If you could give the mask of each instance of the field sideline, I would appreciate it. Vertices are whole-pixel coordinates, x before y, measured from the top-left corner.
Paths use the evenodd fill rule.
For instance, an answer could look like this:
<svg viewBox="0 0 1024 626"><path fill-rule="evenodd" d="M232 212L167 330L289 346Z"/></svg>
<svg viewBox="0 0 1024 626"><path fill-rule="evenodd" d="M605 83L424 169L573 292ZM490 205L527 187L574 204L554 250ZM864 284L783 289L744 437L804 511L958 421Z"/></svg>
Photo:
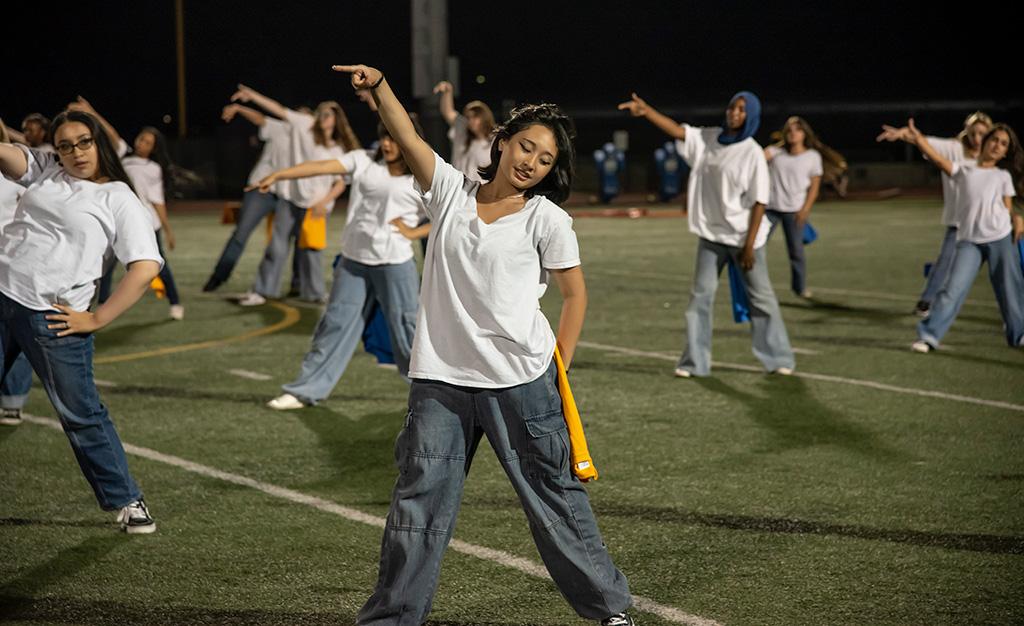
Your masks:
<svg viewBox="0 0 1024 626"><path fill-rule="evenodd" d="M748 327L732 323L725 276L716 302L713 378L677 380L670 373L679 353L696 241L682 219L576 219L591 307L571 376L601 480L588 489L611 555L631 581L639 624L1012 624L1024 622L1024 351L1007 349L987 274L981 274L943 349L927 356L911 353L922 265L937 253L942 234L938 200L820 203L811 218L821 238L807 249L812 305L791 295L781 232L769 244L770 271L797 356L797 377L764 376L751 354ZM299 412L280 414L262 406L295 374L320 311L289 300L244 310L225 298L248 287L263 249L258 232L223 295L198 292L230 231L211 214L172 215L179 246L169 257L183 294L185 322L169 321L165 302L150 296L98 336L95 373L160 529L156 535L129 537L117 533L112 514L99 512L63 435L49 426L54 413L37 384L26 411L35 417L16 428L0 429L0 624L349 624L373 588L381 529L395 475L391 446L404 417L407 384L360 351L329 401ZM482 445L467 484L454 549L446 555L431 625L581 624L542 572L522 512L488 445ZM333 217L325 264L337 253L342 216ZM555 292L543 300L548 319L557 321L559 301Z"/></svg>

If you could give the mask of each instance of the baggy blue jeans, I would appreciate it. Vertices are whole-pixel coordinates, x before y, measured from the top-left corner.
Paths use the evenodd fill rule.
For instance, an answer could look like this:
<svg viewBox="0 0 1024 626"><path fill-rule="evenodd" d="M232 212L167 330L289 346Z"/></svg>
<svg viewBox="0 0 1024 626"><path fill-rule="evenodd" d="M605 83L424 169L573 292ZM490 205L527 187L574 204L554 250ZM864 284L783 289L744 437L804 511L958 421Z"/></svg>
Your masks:
<svg viewBox="0 0 1024 626"><path fill-rule="evenodd" d="M519 497L542 560L560 592L581 617L600 620L626 610L632 602L626 577L615 567L604 544L583 485L571 474L569 444L556 377L554 362L542 376L531 382L503 389L467 388L429 380L412 380L407 420L395 444L395 455L400 474L395 485L382 543L379 576L375 591L359 613L357 624L378 626L421 625L430 611L444 552L452 536L467 474L481 438L486 436Z"/></svg>
<svg viewBox="0 0 1024 626"><path fill-rule="evenodd" d="M57 337L57 331L48 329L49 321L44 317L57 311L33 311L0 293L0 351L3 357L0 367L0 378L20 354L24 354L42 383L56 411L82 471L93 490L100 507L105 510L115 510L143 497L129 471L126 456L117 432L106 408L101 402L93 378L93 334L82 334Z"/></svg>
<svg viewBox="0 0 1024 626"><path fill-rule="evenodd" d="M687 344L677 366L697 376L709 376L711 369L711 347L714 298L722 269L731 257L739 268L742 249L705 240L699 239L691 297L685 316ZM777 299L770 282L767 265L765 246L755 250L755 264L751 270L742 272L745 287L750 303L750 315L753 353L769 372L781 367L795 368L795 361Z"/></svg>
<svg viewBox="0 0 1024 626"><path fill-rule="evenodd" d="M919 299L931 305L941 290L945 285L952 268L957 249L957 234L958 230L956 226L947 226L940 250L939 255L928 274L925 287Z"/></svg>
<svg viewBox="0 0 1024 626"><path fill-rule="evenodd" d="M32 368L26 356L22 352L10 367L5 369L0 386L0 408L7 409L22 409L26 403L31 388L32 378Z"/></svg>
<svg viewBox="0 0 1024 626"><path fill-rule="evenodd" d="M395 361L401 376L407 376L418 305L419 279L414 260L399 263L373 266L343 258L336 268L330 296L325 310L315 329L310 350L305 354L299 378L281 387L284 391L293 395L306 404L315 404L328 396L343 374L378 303L387 322Z"/></svg>
<svg viewBox="0 0 1024 626"><path fill-rule="evenodd" d="M257 189L245 192L235 228L228 240L211 276L219 283L227 282L244 251L247 242L252 233L269 213L274 212L278 201L277 195L272 193L260 193Z"/></svg>
<svg viewBox="0 0 1024 626"><path fill-rule="evenodd" d="M783 212L772 210L765 210L771 224L769 236L773 233L777 226L781 223L784 231L788 256L790 261L791 271L791 290L798 295L802 295L806 289L806 263L803 236L803 226L797 222L797 213Z"/></svg>
<svg viewBox="0 0 1024 626"><path fill-rule="evenodd" d="M951 326L964 302L983 263L987 262L989 266L989 276L1004 323L1005 338L1009 346L1021 346L1024 339L1024 275L1018 250L1011 234L994 242L979 244L963 241L958 242L948 280L931 307L929 316L918 324L919 338L936 348Z"/></svg>

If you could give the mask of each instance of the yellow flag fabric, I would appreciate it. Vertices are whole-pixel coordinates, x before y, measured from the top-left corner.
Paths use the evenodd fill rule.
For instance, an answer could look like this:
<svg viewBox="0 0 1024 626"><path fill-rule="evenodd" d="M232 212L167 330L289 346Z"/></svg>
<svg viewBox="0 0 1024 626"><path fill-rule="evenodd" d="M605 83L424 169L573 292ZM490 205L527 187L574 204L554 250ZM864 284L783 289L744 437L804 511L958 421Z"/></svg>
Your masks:
<svg viewBox="0 0 1024 626"><path fill-rule="evenodd" d="M580 417L568 380L563 360L556 345L555 356L557 367L557 378L559 391L562 401L563 415L566 422L570 441L570 449L572 468L574 474L582 483L598 479L598 473L590 456Z"/></svg>
<svg viewBox="0 0 1024 626"><path fill-rule="evenodd" d="M302 223L299 238L299 247L304 249L321 250L326 247L326 216L322 217L314 217L311 211L307 210Z"/></svg>
<svg viewBox="0 0 1024 626"><path fill-rule="evenodd" d="M164 283L158 275L157 277L153 278L150 284L150 288L154 291L157 298L160 299L164 298L166 295L166 288Z"/></svg>

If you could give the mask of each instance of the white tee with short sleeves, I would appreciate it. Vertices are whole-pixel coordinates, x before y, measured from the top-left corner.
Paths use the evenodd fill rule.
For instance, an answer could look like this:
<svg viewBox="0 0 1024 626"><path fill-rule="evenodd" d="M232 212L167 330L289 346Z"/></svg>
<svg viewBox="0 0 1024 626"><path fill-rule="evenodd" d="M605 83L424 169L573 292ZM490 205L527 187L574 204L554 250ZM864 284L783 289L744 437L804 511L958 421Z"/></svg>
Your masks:
<svg viewBox="0 0 1024 626"><path fill-rule="evenodd" d="M579 250L570 215L542 196L531 197L520 211L486 224L478 217L476 195L480 186L435 154L435 166L431 189L424 196L425 209L433 225L425 259L422 286L409 377L479 388L506 388L535 380L546 371L554 353L556 338L538 302L546 289L549 269L566 269L580 265Z"/></svg>
<svg viewBox="0 0 1024 626"><path fill-rule="evenodd" d="M488 138L475 138L470 141L468 147L466 140L469 135L468 120L464 115L459 114L449 130L448 136L452 143L452 165L467 176L470 180L483 182L477 168L489 165L491 160L490 152L492 141Z"/></svg>
<svg viewBox="0 0 1024 626"><path fill-rule="evenodd" d="M788 213L800 212L806 200L812 179L823 175L822 157L817 150L808 149L795 156L783 148L772 146L766 149L772 156L769 165L771 185L770 198L767 207L776 211Z"/></svg>
<svg viewBox="0 0 1024 626"><path fill-rule="evenodd" d="M390 222L399 218L411 227L415 227L425 215L422 196L414 187L414 180L411 174L392 176L385 164L374 160L366 150L354 150L337 159L351 177L350 196L345 227L342 234L342 255L346 258L368 265L398 264L408 261L414 257L412 242L400 233Z"/></svg>
<svg viewBox="0 0 1024 626"><path fill-rule="evenodd" d="M160 204L165 204L163 174L161 166L157 163L149 159L131 155L122 158L122 164L131 181L138 197L149 209L152 226L155 232L160 230L162 226L155 205Z"/></svg>
<svg viewBox="0 0 1024 626"><path fill-rule="evenodd" d="M26 188L0 175L0 231L7 224L13 220L18 204L19 200Z"/></svg>
<svg viewBox="0 0 1024 626"><path fill-rule="evenodd" d="M951 179L957 187L957 198L959 205L956 214L958 220L957 240L979 244L993 242L1004 238L1012 232L1012 219L1003 199L1008 196L1012 197L1016 195L1011 175L1008 171L994 167L983 167L962 163L954 163Z"/></svg>
<svg viewBox="0 0 1024 626"><path fill-rule="evenodd" d="M74 177L66 173L55 156L25 148L29 170L17 182L28 187L21 198L13 221L5 226L0 234L0 292L29 309L40 311L50 310L53 303L65 304L78 311L87 310L94 292L94 282L102 276L105 257L112 252L123 265L146 259L162 263L148 211L128 186L121 182L96 183Z"/></svg>
<svg viewBox="0 0 1024 626"><path fill-rule="evenodd" d="M291 158L289 166L312 160L326 160L337 159L344 155L343 147L337 145L330 147L316 144L312 128L316 122L315 116L291 110L286 108L285 122L289 125ZM329 192L337 178L330 175L317 176L292 180L290 185L282 185L281 195L294 204L303 208L308 208L322 199ZM333 200L327 207L329 211L333 209Z"/></svg>
<svg viewBox="0 0 1024 626"><path fill-rule="evenodd" d="M290 125L278 119L266 116L264 124L259 127L258 136L264 143L259 159L251 171L246 185L253 186L266 176L275 171L289 167L295 164L291 162L291 129ZM279 189L289 181L280 181L271 188L271 193L279 194Z"/></svg>
<svg viewBox="0 0 1024 626"><path fill-rule="evenodd" d="M942 156L953 163L967 164L976 162L974 158L969 157L965 154L962 142L954 138L941 138L928 136L927 139L930 145ZM946 226L957 226L957 221L958 189L951 176L942 171L941 177L942 181L943 201L942 224Z"/></svg>
<svg viewBox="0 0 1024 626"><path fill-rule="evenodd" d="M736 247L744 246L749 226L750 210L755 203L769 204L770 180L767 162L762 148L752 137L734 144L722 145L717 140L722 131L721 127L697 127L684 125L685 140L676 140L676 150L690 167L687 198L689 230L700 237L713 242ZM753 246L760 248L767 240L770 227L768 219L763 217Z"/></svg>

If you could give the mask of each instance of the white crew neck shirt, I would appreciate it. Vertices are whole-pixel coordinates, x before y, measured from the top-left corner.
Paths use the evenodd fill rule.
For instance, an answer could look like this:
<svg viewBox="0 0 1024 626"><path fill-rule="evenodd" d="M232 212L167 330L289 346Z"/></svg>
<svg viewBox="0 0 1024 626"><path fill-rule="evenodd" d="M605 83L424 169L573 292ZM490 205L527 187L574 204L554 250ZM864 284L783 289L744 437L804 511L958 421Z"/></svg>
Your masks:
<svg viewBox="0 0 1024 626"><path fill-rule="evenodd" d="M458 114L455 121L449 129L448 136L452 143L452 165L467 176L470 180L482 182L478 171L478 167L485 167L490 164L491 158L490 152L492 143L490 138L473 138L469 143L468 148L466 141L470 133L468 126L468 118L462 114Z"/></svg>
<svg viewBox="0 0 1024 626"><path fill-rule="evenodd" d="M404 236L389 222L400 218L408 226L415 227L425 214L422 196L414 187L414 180L411 174L393 176L389 173L387 165L374 160L365 150L352 150L338 160L351 177L350 196L345 227L342 234L342 254L345 258L368 265L398 264L411 260L414 255L412 242Z"/></svg>
<svg viewBox="0 0 1024 626"><path fill-rule="evenodd" d="M783 148L771 145L767 150L773 157L768 161L771 183L770 198L767 207L778 212L791 213L799 212L806 201L812 179L823 175L823 164L821 155L817 150L807 149L797 155L793 155Z"/></svg>
<svg viewBox="0 0 1024 626"><path fill-rule="evenodd" d="M476 195L480 186L435 154L435 166L431 189L423 196L427 214L433 224L425 258L420 303L408 377L477 388L506 388L535 380L545 372L553 357L556 338L538 302L546 289L549 269L566 269L580 265L578 244L569 214L542 196L531 197L520 211L486 224L478 217Z"/></svg>
<svg viewBox="0 0 1024 626"><path fill-rule="evenodd" d="M740 247L744 246L749 226L750 210L756 202L767 206L770 199L770 179L767 162L762 148L752 137L734 144L722 145L717 140L722 131L721 127L697 127L684 124L685 140L676 140L676 150L690 167L687 198L689 230L703 239L729 246ZM770 227L767 217L762 217L753 247L760 248L767 240Z"/></svg>
<svg viewBox="0 0 1024 626"><path fill-rule="evenodd" d="M965 241L978 244L988 243L1005 238L1012 232L1012 222L1009 211L1004 202L1004 197L1016 195L1011 176L1008 171L995 167L980 167L976 165L954 162L951 179L957 188L956 193L959 205L956 212L957 220L957 241Z"/></svg>
<svg viewBox="0 0 1024 626"><path fill-rule="evenodd" d="M162 264L147 209L127 185L120 181L97 183L67 175L54 155L25 148L28 169L18 183L27 187L21 198L13 220L0 231L0 292L27 308L38 311L52 310L52 303L66 304L78 312L87 310L95 290L94 284L103 274L105 257L112 252L123 265L142 260L152 260Z"/></svg>
<svg viewBox="0 0 1024 626"><path fill-rule="evenodd" d="M25 187L0 175L0 231L4 226L13 221L20 197L25 192Z"/></svg>

